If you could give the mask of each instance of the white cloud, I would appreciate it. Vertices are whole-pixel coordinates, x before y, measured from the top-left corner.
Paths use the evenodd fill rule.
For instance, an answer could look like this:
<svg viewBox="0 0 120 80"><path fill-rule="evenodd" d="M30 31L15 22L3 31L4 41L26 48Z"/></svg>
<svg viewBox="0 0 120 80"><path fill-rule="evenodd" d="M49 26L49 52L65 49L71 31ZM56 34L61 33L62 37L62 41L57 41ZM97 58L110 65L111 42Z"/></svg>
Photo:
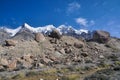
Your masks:
<svg viewBox="0 0 120 80"><path fill-rule="evenodd" d="M95 24L95 21L93 20L88 21L87 19L83 18L79 17L81 18L77 18L75 19L76 23L80 25L85 27L92 26Z"/></svg>
<svg viewBox="0 0 120 80"><path fill-rule="evenodd" d="M87 26L88 21L84 18L77 18L75 19L76 23L78 23L79 25L86 26Z"/></svg>
<svg viewBox="0 0 120 80"><path fill-rule="evenodd" d="M80 4L76 2L71 2L73 3L69 3L67 9L67 14L69 14L79 10L81 6L80 5Z"/></svg>

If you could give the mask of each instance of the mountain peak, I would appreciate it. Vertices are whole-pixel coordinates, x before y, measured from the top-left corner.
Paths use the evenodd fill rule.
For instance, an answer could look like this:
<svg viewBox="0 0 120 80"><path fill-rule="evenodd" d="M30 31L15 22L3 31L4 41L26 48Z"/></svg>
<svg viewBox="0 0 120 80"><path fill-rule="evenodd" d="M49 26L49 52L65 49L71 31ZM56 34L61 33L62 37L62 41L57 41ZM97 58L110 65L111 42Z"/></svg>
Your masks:
<svg viewBox="0 0 120 80"><path fill-rule="evenodd" d="M31 27L29 24L25 23L21 26L24 28L28 28Z"/></svg>

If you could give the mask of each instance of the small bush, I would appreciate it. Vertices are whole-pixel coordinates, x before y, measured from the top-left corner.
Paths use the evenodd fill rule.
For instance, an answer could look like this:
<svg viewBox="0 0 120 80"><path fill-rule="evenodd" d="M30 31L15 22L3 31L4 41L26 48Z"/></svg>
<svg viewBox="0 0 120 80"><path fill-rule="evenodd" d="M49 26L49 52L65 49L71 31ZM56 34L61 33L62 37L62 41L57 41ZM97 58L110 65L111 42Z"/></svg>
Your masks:
<svg viewBox="0 0 120 80"><path fill-rule="evenodd" d="M115 61L114 64L120 66L120 61Z"/></svg>
<svg viewBox="0 0 120 80"><path fill-rule="evenodd" d="M98 67L109 68L107 67L111 66L103 61L101 61L98 65Z"/></svg>
<svg viewBox="0 0 120 80"><path fill-rule="evenodd" d="M40 75L38 74L40 73L33 71L31 71L26 74L27 77L32 76Z"/></svg>

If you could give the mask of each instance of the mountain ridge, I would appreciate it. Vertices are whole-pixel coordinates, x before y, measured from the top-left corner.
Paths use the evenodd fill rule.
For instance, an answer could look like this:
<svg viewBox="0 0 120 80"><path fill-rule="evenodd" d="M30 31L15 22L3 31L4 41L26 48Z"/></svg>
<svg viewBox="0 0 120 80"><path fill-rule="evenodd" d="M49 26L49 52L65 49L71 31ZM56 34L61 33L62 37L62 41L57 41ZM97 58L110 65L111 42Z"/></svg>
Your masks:
<svg viewBox="0 0 120 80"><path fill-rule="evenodd" d="M40 32L44 34L45 34L52 31L54 29L58 30L62 36L62 34L72 34L73 33L77 35L81 35L82 33L86 33L86 34L90 31L83 29L78 29L80 30L75 29L71 26L61 25L57 27L56 27L53 25L48 25L41 27L37 27L35 28L26 23L25 23L21 26L20 26L15 29L5 28L7 27L3 28L5 27L1 28L1 29L5 29L3 30L10 34L11 37L12 35L12 37L16 35L14 34L17 34L20 30L24 29L22 30L26 29L34 33Z"/></svg>

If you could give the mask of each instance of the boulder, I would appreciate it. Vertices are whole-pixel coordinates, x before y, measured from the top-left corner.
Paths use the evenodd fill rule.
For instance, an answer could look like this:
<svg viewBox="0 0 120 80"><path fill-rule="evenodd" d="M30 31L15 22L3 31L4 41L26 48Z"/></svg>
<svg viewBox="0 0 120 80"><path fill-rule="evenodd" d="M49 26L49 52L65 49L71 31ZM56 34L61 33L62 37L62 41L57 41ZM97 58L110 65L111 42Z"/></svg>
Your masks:
<svg viewBox="0 0 120 80"><path fill-rule="evenodd" d="M7 59L1 58L0 61L0 65L7 66L9 64Z"/></svg>
<svg viewBox="0 0 120 80"><path fill-rule="evenodd" d="M94 31L93 36L93 40L100 43L105 43L109 41L110 37L110 33L106 31L96 30L98 31Z"/></svg>
<svg viewBox="0 0 120 80"><path fill-rule="evenodd" d="M61 37L61 36L59 32L60 31L58 31L55 29L53 29L49 36L50 37L58 39L62 38Z"/></svg>
<svg viewBox="0 0 120 80"><path fill-rule="evenodd" d="M5 71L5 68L4 67L0 65L0 72L3 71Z"/></svg>
<svg viewBox="0 0 120 80"><path fill-rule="evenodd" d="M106 58L102 55L100 55L99 58L103 59Z"/></svg>
<svg viewBox="0 0 120 80"><path fill-rule="evenodd" d="M17 43L13 40L12 40L8 39L10 40L5 40L6 46L15 46L16 44Z"/></svg>
<svg viewBox="0 0 120 80"><path fill-rule="evenodd" d="M10 70L11 71L16 69L17 65L17 60L15 60L11 61L8 65L8 70Z"/></svg>
<svg viewBox="0 0 120 80"><path fill-rule="evenodd" d="M84 57L87 57L88 55L88 53L86 52L84 52L80 54Z"/></svg>
<svg viewBox="0 0 120 80"><path fill-rule="evenodd" d="M41 33L36 33L35 36L35 40L38 42L46 40L45 39L44 35Z"/></svg>
<svg viewBox="0 0 120 80"><path fill-rule="evenodd" d="M74 47L79 48L83 48L84 47L84 43L81 41L77 42L75 42L74 45Z"/></svg>

